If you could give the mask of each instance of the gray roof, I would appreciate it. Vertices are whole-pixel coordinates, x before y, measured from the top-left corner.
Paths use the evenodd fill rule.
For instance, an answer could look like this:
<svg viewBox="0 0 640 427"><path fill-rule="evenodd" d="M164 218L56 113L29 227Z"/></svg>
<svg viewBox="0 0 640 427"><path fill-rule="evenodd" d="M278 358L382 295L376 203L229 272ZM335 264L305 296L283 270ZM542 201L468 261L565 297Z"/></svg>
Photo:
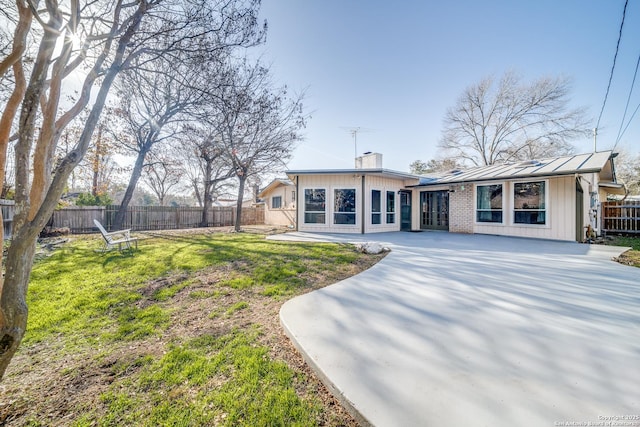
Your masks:
<svg viewBox="0 0 640 427"><path fill-rule="evenodd" d="M420 185L434 185L455 183L484 181L538 177L569 175L580 173L600 172L612 157L612 151L590 153L558 157L546 159L477 167L463 170L454 170L439 176L426 176L421 178Z"/></svg>
<svg viewBox="0 0 640 427"><path fill-rule="evenodd" d="M416 180L420 179L420 176L404 172L380 168L365 168L361 169L357 168L351 169L327 169L305 170L290 170L286 171L287 176L306 175L315 175L330 174L334 175L338 174L379 175L400 179L409 179Z"/></svg>
<svg viewBox="0 0 640 427"><path fill-rule="evenodd" d="M264 194L269 191L281 185L288 186L293 186L293 182L290 179L286 178L277 178L273 180L266 186L266 187L259 191L258 196L259 197L263 197Z"/></svg>

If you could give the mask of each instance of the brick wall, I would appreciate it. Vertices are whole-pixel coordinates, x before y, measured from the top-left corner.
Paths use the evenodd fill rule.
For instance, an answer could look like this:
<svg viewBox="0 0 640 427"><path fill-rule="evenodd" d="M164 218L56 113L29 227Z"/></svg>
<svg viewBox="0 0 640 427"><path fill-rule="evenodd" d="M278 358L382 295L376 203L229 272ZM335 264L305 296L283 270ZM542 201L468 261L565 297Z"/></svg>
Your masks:
<svg viewBox="0 0 640 427"><path fill-rule="evenodd" d="M456 185L454 192L449 193L449 232L466 233L473 233L474 229L474 217L475 213L473 204L474 200L473 184L466 184L464 185Z"/></svg>

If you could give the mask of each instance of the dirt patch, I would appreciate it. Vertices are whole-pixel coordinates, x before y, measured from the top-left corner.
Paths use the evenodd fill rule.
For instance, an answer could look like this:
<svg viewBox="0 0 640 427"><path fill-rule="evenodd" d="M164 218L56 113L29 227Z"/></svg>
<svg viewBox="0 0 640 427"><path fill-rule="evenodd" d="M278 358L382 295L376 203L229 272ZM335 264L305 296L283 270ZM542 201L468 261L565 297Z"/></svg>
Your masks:
<svg viewBox="0 0 640 427"><path fill-rule="evenodd" d="M632 250L628 250L616 258L614 260L622 264L631 266L640 267L640 251Z"/></svg>
<svg viewBox="0 0 640 427"><path fill-rule="evenodd" d="M84 345L79 352L65 352L59 339L20 348L0 385L0 426L24 426L31 425L68 426L88 411L106 413L106 408L100 398L114 383L123 384L143 366L139 362L146 357L161 358L171 343L178 343L207 334L218 336L228 333L235 328L250 328L256 325L261 332L259 341L269 348L271 357L286 363L301 379L294 384L300 397L314 397L322 401L323 411L316 425L335 426L357 426L358 424L330 393L313 373L285 335L280 325L278 314L281 306L288 298L276 299L262 295L261 287L239 290L219 285L239 266L229 265L205 269L193 275L181 274L151 281L141 289L142 299L137 303L143 306L157 304L171 313L171 325L162 335L132 342L98 343L90 347ZM366 269L380 260L385 255L369 255L352 264L347 271L305 277L308 286L297 293L301 294L329 285ZM156 300L157 292L185 281L189 282L164 302Z"/></svg>

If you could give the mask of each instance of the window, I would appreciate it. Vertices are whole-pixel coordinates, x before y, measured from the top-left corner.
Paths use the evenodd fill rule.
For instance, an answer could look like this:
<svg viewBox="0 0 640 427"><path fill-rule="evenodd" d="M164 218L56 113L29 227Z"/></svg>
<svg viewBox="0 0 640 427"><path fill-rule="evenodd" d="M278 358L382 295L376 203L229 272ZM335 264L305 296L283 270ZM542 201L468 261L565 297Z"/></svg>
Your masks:
<svg viewBox="0 0 640 427"><path fill-rule="evenodd" d="M539 181L537 182L514 183L514 223L519 224L533 224L542 225L546 224L545 197L545 181Z"/></svg>
<svg viewBox="0 0 640 427"><path fill-rule="evenodd" d="M372 190L371 197L371 213L372 211L371 222L373 224L381 224L381 190Z"/></svg>
<svg viewBox="0 0 640 427"><path fill-rule="evenodd" d="M356 224L356 189L334 189L334 224L346 224L351 225Z"/></svg>
<svg viewBox="0 0 640 427"><path fill-rule="evenodd" d="M503 198L502 196L503 188L502 184L497 184L493 185L477 185L476 210L476 222L497 223L503 223Z"/></svg>
<svg viewBox="0 0 640 427"><path fill-rule="evenodd" d="M391 191L387 191L386 194L386 223L389 224L395 223L395 192Z"/></svg>
<svg viewBox="0 0 640 427"><path fill-rule="evenodd" d="M273 196L272 199L271 208L274 209L280 209L282 206L282 197L280 196Z"/></svg>
<svg viewBox="0 0 640 427"><path fill-rule="evenodd" d="M326 224L325 207L325 189L305 189L304 223Z"/></svg>

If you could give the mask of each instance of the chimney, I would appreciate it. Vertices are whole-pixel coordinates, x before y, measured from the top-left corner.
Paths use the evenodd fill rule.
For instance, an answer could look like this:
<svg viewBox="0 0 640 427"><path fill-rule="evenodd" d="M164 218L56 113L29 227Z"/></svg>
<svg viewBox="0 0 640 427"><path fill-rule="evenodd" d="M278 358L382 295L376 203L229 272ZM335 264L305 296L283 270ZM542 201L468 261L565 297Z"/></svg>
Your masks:
<svg viewBox="0 0 640 427"><path fill-rule="evenodd" d="M366 152L361 156L357 157L355 160L355 165L356 169L382 169L382 154L378 153Z"/></svg>

